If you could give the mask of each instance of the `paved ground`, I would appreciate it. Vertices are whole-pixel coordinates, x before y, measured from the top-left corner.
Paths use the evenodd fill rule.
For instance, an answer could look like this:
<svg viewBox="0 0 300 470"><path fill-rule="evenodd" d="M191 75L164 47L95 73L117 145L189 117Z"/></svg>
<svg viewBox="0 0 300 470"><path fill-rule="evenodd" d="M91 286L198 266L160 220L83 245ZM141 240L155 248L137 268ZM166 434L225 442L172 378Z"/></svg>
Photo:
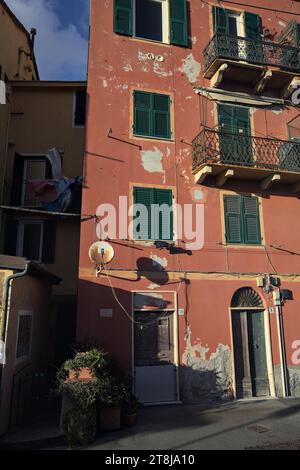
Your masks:
<svg viewBox="0 0 300 470"><path fill-rule="evenodd" d="M284 399L237 401L217 406L205 407L198 405L184 405L145 407L139 411L138 422L134 428L124 428L118 432L99 434L96 441L85 449L120 450L172 450L264 448L273 449L300 449L300 399ZM13 444L14 448L28 448L61 449L66 448L57 434L57 429L49 428L48 437L52 440L29 442L35 439L47 436L46 429L40 430L19 431L6 437L6 443L2 440L0 444L2 448L8 445L7 441Z"/></svg>

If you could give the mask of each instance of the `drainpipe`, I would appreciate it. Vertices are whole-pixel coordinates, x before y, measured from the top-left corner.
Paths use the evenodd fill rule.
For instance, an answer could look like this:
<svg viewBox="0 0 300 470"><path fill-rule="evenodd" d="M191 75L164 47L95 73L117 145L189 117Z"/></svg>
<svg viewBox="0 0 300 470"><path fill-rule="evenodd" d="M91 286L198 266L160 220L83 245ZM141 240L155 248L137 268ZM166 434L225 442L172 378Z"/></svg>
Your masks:
<svg viewBox="0 0 300 470"><path fill-rule="evenodd" d="M283 392L283 397L287 397L289 395L288 386L288 375L287 370L286 353L283 324L282 309L281 301L280 296L280 290L279 288L273 293L277 293L276 299L274 295L274 300L276 311L277 326L279 343L280 361L281 373Z"/></svg>
<svg viewBox="0 0 300 470"><path fill-rule="evenodd" d="M2 317L1 336L0 340L3 346L3 359L6 351L6 342L7 324L8 318L9 298L11 286L11 282L16 279L26 276L28 274L30 262L27 260L25 268L23 271L11 275L6 278L3 291L3 296L2 309L3 315ZM3 371L4 361L0 366L0 391L1 389L2 375Z"/></svg>

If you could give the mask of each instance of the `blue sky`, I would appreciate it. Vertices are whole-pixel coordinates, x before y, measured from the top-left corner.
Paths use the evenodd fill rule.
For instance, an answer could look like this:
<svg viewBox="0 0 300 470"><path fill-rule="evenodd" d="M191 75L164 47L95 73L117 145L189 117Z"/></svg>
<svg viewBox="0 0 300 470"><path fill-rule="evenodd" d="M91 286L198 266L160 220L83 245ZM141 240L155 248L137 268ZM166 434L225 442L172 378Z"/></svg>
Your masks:
<svg viewBox="0 0 300 470"><path fill-rule="evenodd" d="M37 29L35 52L40 74L42 80L86 80L88 44L89 14L89 0L5 0L7 4L28 30L32 27L36 27Z"/></svg>

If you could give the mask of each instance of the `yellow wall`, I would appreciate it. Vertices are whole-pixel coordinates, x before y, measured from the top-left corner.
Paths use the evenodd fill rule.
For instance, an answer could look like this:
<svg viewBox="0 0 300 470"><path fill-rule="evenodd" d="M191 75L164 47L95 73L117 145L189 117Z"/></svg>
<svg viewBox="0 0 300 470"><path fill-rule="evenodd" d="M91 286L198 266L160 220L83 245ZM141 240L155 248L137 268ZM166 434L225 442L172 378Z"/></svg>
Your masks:
<svg viewBox="0 0 300 470"><path fill-rule="evenodd" d="M50 313L51 291L51 285L47 283L30 276L27 276L22 278L14 280L12 283L7 329L7 348L6 363L3 370L1 389L0 406L0 435L6 431L9 418L9 409L10 405L13 376L24 368L24 373L41 368L49 362L51 351L50 345L53 333L50 327L51 323ZM27 310L33 312L32 329L32 346L30 358L22 362L16 362L16 347L18 323L18 312L21 310ZM6 271L5 277L13 273ZM0 295L2 298L2 291Z"/></svg>
<svg viewBox="0 0 300 470"><path fill-rule="evenodd" d="M19 49L22 48L26 53L30 54L30 46L29 39L25 32L16 23L9 14L6 8L0 4L0 65L2 66L2 70L7 76L9 80L17 79L24 80L31 80L37 78L35 68L32 59L24 54L22 54L21 61L21 67L19 70Z"/></svg>
<svg viewBox="0 0 300 470"><path fill-rule="evenodd" d="M74 101L75 90L86 87L81 83L72 85L43 82L19 82L13 83L12 104L12 113L10 127L6 177L7 181L11 183L13 176L13 169L15 153L26 154L44 154L51 148L64 149L63 159L63 175L70 178L83 175L83 163L85 132L84 128L73 126ZM77 295L77 276L79 245L80 217L72 218L67 216L63 219L56 217L56 239L55 264L46 265L46 269L52 272L63 280L59 286L55 287L54 294L59 295ZM24 213L19 213L19 217L42 218L42 214L32 216ZM5 202L9 204L9 198Z"/></svg>

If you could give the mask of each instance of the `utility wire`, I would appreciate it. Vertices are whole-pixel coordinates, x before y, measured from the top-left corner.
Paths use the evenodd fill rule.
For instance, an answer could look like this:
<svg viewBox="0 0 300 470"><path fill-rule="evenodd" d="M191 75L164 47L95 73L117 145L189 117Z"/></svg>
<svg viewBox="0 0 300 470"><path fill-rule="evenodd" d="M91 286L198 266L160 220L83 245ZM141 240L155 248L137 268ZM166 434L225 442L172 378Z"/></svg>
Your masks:
<svg viewBox="0 0 300 470"><path fill-rule="evenodd" d="M291 11L283 10L274 8L266 7L259 5L248 4L240 2L238 2L227 0L223 0L219 3L228 3L234 5L242 6L246 7L259 9L262 10L286 14L291 15L300 16L300 13L296 13L296 12L291 13ZM209 6L211 5L208 1L204 0L201 0L201 2L208 5ZM219 5L221 8L223 7Z"/></svg>

